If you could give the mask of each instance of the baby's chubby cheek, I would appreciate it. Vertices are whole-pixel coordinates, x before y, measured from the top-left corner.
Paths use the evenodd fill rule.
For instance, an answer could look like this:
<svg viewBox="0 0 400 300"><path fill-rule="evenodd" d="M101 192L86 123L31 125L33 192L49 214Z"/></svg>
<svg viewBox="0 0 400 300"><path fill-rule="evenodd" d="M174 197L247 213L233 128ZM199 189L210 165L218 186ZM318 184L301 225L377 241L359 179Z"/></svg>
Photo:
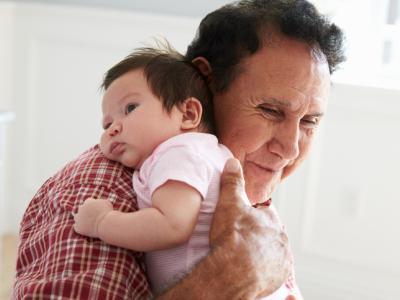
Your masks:
<svg viewBox="0 0 400 300"><path fill-rule="evenodd" d="M110 155L108 150L107 149L106 142L102 139L101 138L99 145L99 147L104 156L109 159L112 160L112 157Z"/></svg>

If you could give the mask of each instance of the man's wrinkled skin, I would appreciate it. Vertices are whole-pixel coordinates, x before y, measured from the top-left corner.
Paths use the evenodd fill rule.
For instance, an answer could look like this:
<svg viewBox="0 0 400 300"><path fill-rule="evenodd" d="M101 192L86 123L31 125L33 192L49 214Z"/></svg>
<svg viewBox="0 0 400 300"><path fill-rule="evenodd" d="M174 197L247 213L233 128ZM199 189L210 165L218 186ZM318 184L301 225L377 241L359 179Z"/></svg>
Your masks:
<svg viewBox="0 0 400 300"><path fill-rule="evenodd" d="M201 263L194 268L191 274L183 279L173 288L156 299L207 299L211 300L230 299L254 299L271 294L285 282L291 268L288 239L286 234L281 227L274 212L268 208L253 208L249 203L245 192L243 174L240 164L237 159L232 159L227 162L221 178L221 186L220 199L217 205L210 234L210 242L212 255L208 255ZM290 296L285 300L296 300ZM227 251L223 249L234 249L234 251ZM221 275L221 266L225 267Z"/></svg>
<svg viewBox="0 0 400 300"><path fill-rule="evenodd" d="M270 36L270 41L254 54L243 59L240 64L241 71L225 91L214 94L214 111L219 141L229 148L242 165L246 186L246 192L248 197L253 204L263 202L270 198L277 184L297 169L309 152L316 131L325 112L330 88L330 79L328 63L323 56L319 57L311 47L303 42L276 33ZM204 59L203 63L208 64Z"/></svg>
<svg viewBox="0 0 400 300"><path fill-rule="evenodd" d="M203 260L201 264L179 284L166 294L175 292L174 297L164 299L180 299L184 288L186 299L254 299L263 296L267 296L279 288L286 280L292 267L288 239L274 212L268 208L253 208L249 203L255 204L263 202L270 198L277 184L298 168L309 152L315 132L325 111L330 87L329 67L324 57L316 55L315 51L306 43L283 35L275 32L270 41L254 54L241 60L241 71L224 91L219 93L214 91L214 113L219 141L230 149L237 160L228 163L226 169L221 178L221 192L214 216L210 236L211 254ZM193 62L212 84L212 67L204 57L198 57ZM218 267L224 266L223 275ZM207 278L201 278L208 274Z"/></svg>
<svg viewBox="0 0 400 300"><path fill-rule="evenodd" d="M212 247L216 247L220 244L228 243L236 250L237 260L233 261L241 261L246 270L239 269L237 275L243 278L251 288L255 295L262 296L266 296L272 293L280 287L285 281L291 270L290 256L288 246L288 237L279 224L279 221L275 213L267 207L259 208L256 209L249 205L245 191L245 187L242 170L238 160L232 159L227 163L223 174L221 178L221 190L220 199L214 215L214 221L211 228L210 237L210 243ZM269 270L265 272L259 272L260 269ZM269 253L269 255L264 255L264 253Z"/></svg>

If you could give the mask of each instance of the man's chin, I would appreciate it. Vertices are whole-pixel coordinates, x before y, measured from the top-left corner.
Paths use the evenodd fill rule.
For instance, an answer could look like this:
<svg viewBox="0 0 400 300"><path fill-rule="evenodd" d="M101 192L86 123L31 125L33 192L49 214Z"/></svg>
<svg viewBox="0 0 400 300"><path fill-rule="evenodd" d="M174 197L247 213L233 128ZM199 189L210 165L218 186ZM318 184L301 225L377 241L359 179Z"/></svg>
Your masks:
<svg viewBox="0 0 400 300"><path fill-rule="evenodd" d="M262 189L252 188L246 188L246 192L250 201L253 205L266 202L267 200L271 198L273 190L273 188L271 187L263 187Z"/></svg>
<svg viewBox="0 0 400 300"><path fill-rule="evenodd" d="M245 180L245 185L246 193L251 203L254 204L264 203L265 202L271 198L276 186L281 180L280 176L277 176L271 180L268 184L265 184L265 182L255 182L250 180L246 180L246 177Z"/></svg>

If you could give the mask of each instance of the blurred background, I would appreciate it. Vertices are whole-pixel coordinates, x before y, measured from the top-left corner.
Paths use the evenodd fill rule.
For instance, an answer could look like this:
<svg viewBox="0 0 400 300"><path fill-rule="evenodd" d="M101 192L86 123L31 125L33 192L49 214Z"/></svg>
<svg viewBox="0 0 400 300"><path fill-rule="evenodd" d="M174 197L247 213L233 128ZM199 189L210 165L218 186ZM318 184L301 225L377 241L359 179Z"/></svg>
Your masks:
<svg viewBox="0 0 400 300"><path fill-rule="evenodd" d="M333 77L332 92L327 117L323 124L309 160L276 191L274 199L289 233L295 257L298 282L306 300L366 300L399 299L398 286L400 282L400 193L399 189L400 145L400 0L317 0L312 3L345 30L347 38L347 61ZM13 276L19 223L30 200L42 183L66 163L96 143L102 130L100 124L100 108L101 94L99 87L104 72L136 47L151 44L154 37L166 37L180 52L185 52L188 44L193 38L200 20L209 12L231 1L213 0L206 1L116 0L60 0L20 1L0 1L0 268L0 299L8 299Z"/></svg>

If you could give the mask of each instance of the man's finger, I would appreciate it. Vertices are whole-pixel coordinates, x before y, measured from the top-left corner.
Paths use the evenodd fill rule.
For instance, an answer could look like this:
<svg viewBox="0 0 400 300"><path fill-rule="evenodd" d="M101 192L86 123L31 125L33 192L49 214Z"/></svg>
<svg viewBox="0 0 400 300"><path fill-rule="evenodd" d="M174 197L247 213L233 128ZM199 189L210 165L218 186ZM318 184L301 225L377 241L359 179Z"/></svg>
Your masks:
<svg viewBox="0 0 400 300"><path fill-rule="evenodd" d="M236 174L241 173L241 166L239 161L235 158L229 158L226 163L224 168L223 173L229 173Z"/></svg>
<svg viewBox="0 0 400 300"><path fill-rule="evenodd" d="M233 158L227 161L224 168L223 172L221 176L221 189L220 193L222 199L229 200L233 200L236 198L240 198L247 201L247 197L245 191L245 184L242 169L240 163L237 159Z"/></svg>

